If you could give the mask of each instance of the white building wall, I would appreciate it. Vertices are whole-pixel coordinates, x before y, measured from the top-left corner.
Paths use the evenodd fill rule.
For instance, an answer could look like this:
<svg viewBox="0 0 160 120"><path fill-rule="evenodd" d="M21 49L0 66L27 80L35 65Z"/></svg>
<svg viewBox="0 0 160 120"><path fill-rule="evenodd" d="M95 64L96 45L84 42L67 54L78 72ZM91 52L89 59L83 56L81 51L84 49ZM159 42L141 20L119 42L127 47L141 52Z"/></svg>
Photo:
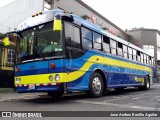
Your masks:
<svg viewBox="0 0 160 120"><path fill-rule="evenodd" d="M31 16L32 16L32 14L43 11L43 0L16 0L11 3L7 5L0 8L0 32L3 33L10 31L14 28L17 28L20 23L27 18Z"/></svg>
<svg viewBox="0 0 160 120"><path fill-rule="evenodd" d="M160 60L160 36L157 32L157 60Z"/></svg>

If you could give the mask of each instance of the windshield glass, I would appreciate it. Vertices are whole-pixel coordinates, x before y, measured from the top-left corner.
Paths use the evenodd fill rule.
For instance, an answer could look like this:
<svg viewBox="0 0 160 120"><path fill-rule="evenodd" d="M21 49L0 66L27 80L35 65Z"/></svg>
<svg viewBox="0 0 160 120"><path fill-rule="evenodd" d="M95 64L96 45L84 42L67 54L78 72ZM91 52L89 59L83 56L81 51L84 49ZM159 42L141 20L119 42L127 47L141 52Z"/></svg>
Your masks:
<svg viewBox="0 0 160 120"><path fill-rule="evenodd" d="M62 44L60 40L60 32L58 31L54 31L53 33L53 27L49 24L45 24L47 25L43 25L38 27L39 29L37 31L37 45L41 53L42 51L42 53L53 52L62 51Z"/></svg>
<svg viewBox="0 0 160 120"><path fill-rule="evenodd" d="M17 57L19 62L26 61L24 60L29 60L38 58L49 57L59 56L63 54L63 45L61 35L61 31L53 31L53 22L50 22L27 30L20 33L19 36L20 37L18 50L18 55Z"/></svg>

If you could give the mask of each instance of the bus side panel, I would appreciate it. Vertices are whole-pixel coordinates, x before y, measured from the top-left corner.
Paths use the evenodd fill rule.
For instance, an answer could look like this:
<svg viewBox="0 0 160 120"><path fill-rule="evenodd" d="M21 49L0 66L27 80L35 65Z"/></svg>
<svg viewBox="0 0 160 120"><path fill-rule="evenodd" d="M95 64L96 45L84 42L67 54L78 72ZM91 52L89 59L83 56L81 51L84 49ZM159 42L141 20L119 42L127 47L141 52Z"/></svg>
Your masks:
<svg viewBox="0 0 160 120"><path fill-rule="evenodd" d="M136 86L142 86L143 84L143 82L145 75L134 75L128 74L118 73L120 74L114 73L107 73L107 79L108 83L107 81L108 85L107 83L108 86L106 87L111 88L123 87ZM136 81L136 78L139 78L139 81Z"/></svg>
<svg viewBox="0 0 160 120"><path fill-rule="evenodd" d="M68 91L82 91L80 90L84 91L82 90L88 90L89 88L89 80L91 73L92 72L86 72L86 74L74 81L70 82L67 83L67 87Z"/></svg>
<svg viewBox="0 0 160 120"><path fill-rule="evenodd" d="M113 61L109 61L111 65L107 65L107 59L106 61L96 62L95 60L91 60L90 58L96 56L96 59L103 59L102 57L106 58L110 58L113 60L117 60L117 63L119 60L121 64L123 61L123 59L121 58L108 56L109 55L99 54L95 54L95 52L88 51L88 52L81 57L77 59L72 59L72 64L70 64L70 67L75 68L76 68L77 65L79 69L75 69L75 71L85 71L83 75L71 82L67 83L68 89L71 90L84 90L89 89L89 80L92 73L95 69L100 69L103 71L105 71L106 79L108 87L112 87L112 88L116 87L120 87L137 86L141 86L143 85L145 76L148 74L150 75L149 71L145 71L146 67L142 65L140 66L142 66L140 70L138 67L134 68L127 68L123 67L126 65L121 65L122 67L115 66L112 62ZM127 62L132 65L132 66L137 65L134 61L132 64L132 61L124 60L124 64ZM87 64L91 64L91 66L89 68L85 65ZM144 67L144 71L142 68L142 67ZM81 68L85 68L86 69L81 69ZM78 64L78 65L75 64L79 63ZM74 64L76 65L73 65ZM148 67L147 68L148 70Z"/></svg>
<svg viewBox="0 0 160 120"><path fill-rule="evenodd" d="M143 75L135 75L134 73L134 75L130 73L127 74L123 72L123 69L127 69L125 68L120 68L112 66L103 65L99 64L95 64L93 65L92 65L90 69L82 76L76 80L75 80L71 82L67 83L68 90L72 91L73 90L88 90L89 88L89 83L90 77L93 71L97 69L106 70L106 72L104 73L106 77L107 85L106 87L115 88L115 87L119 87L136 86L142 86L144 78L147 73L143 72ZM135 70L127 70L130 71L130 72ZM138 82L137 80L138 77Z"/></svg>
<svg viewBox="0 0 160 120"><path fill-rule="evenodd" d="M49 60L48 69L49 69L49 73L62 73L66 72L66 61L63 59L59 59L57 60ZM54 69L53 67L52 69L50 66L53 62L55 65Z"/></svg>

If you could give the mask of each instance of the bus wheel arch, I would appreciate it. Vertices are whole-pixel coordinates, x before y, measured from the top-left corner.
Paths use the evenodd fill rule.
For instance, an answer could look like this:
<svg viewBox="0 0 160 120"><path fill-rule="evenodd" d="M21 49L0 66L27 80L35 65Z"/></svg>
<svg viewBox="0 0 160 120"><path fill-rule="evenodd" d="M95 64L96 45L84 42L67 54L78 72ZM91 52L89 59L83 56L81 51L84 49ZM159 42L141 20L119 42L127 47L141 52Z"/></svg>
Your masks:
<svg viewBox="0 0 160 120"><path fill-rule="evenodd" d="M104 72L100 69L97 69L93 71L90 76L89 82L88 86L89 84L89 89L90 90L86 91L89 96L94 97L101 97L106 91L106 84L107 86L106 82L107 84L106 79ZM100 87L99 85L100 88L100 90L97 94L95 90L96 86L96 82L99 84L100 82Z"/></svg>

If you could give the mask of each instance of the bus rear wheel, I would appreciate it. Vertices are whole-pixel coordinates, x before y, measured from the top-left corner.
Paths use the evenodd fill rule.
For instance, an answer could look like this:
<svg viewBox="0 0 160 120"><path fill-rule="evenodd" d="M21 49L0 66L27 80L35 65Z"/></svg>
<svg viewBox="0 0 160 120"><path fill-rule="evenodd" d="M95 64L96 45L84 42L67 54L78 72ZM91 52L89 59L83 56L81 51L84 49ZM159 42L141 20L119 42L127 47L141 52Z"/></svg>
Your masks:
<svg viewBox="0 0 160 120"><path fill-rule="evenodd" d="M139 89L146 90L150 89L150 81L149 76L146 76L145 78L144 85L140 87L138 87Z"/></svg>
<svg viewBox="0 0 160 120"><path fill-rule="evenodd" d="M54 91L50 91L48 92L47 92L49 96L51 96L53 98L60 98L64 93L64 91L58 91L52 92Z"/></svg>
<svg viewBox="0 0 160 120"><path fill-rule="evenodd" d="M87 91L87 93L90 97L97 98L102 96L104 89L104 84L103 79L101 75L99 73L95 72L96 73L93 73L90 79L89 87L89 91Z"/></svg>

